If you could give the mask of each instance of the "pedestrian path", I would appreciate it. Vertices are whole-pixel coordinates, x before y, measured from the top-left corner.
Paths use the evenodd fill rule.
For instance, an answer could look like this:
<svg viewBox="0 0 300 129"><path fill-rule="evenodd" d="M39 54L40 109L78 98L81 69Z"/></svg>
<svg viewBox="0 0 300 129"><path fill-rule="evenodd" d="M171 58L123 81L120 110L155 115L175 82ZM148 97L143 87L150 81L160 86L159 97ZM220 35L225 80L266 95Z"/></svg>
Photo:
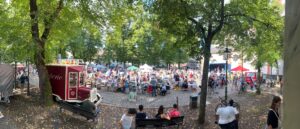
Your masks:
<svg viewBox="0 0 300 129"><path fill-rule="evenodd" d="M189 90L187 91L180 90L174 91L176 90L171 90L166 96L162 96L152 97L151 95L147 94L142 94L144 95L138 94L137 96L137 100L135 101L129 101L128 98L128 94L112 92L104 91L99 91L99 92L103 98L102 103L102 104L120 107L135 108L139 105L141 104L148 108L156 108L160 106L160 105L164 105L166 107L172 107L173 104L178 102L179 106L184 106L189 105L190 101L190 96L192 96L199 93L200 89L199 88L197 92L193 92ZM211 100L219 97L224 97L225 95L225 89L224 87L222 88L216 88L216 90L217 94L209 95L207 97L207 104L211 104L210 103ZM237 91L233 90L229 85L228 90L228 96L234 93L237 93ZM199 102L200 96L199 98L198 96L198 104Z"/></svg>

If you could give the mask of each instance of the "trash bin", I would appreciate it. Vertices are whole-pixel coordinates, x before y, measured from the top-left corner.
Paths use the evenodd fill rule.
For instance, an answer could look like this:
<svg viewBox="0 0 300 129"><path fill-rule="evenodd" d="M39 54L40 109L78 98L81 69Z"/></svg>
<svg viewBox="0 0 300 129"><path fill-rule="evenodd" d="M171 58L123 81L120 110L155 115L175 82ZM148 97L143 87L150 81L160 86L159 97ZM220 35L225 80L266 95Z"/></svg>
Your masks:
<svg viewBox="0 0 300 129"><path fill-rule="evenodd" d="M190 98L190 108L192 109L197 108L197 106L198 96L196 95L191 95Z"/></svg>

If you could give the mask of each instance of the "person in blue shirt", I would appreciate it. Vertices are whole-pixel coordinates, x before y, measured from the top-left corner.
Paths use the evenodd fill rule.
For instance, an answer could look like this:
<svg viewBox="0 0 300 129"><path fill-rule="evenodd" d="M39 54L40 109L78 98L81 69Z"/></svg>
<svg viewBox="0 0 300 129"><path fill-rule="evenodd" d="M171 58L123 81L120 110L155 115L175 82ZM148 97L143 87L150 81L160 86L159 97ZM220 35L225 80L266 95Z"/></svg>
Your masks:
<svg viewBox="0 0 300 129"><path fill-rule="evenodd" d="M152 87L152 97L157 96L156 92L157 86L157 81L155 77L152 77L150 81L150 83Z"/></svg>

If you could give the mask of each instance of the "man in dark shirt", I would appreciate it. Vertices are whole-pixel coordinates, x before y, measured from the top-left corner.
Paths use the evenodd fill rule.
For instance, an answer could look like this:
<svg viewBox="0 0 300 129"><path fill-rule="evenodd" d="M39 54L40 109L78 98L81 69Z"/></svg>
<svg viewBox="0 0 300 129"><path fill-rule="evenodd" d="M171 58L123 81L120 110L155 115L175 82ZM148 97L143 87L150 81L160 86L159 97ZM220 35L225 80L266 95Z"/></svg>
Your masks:
<svg viewBox="0 0 300 129"><path fill-rule="evenodd" d="M139 111L136 115L136 119L146 119L147 117L146 113L144 112L143 111L143 105L139 105Z"/></svg>

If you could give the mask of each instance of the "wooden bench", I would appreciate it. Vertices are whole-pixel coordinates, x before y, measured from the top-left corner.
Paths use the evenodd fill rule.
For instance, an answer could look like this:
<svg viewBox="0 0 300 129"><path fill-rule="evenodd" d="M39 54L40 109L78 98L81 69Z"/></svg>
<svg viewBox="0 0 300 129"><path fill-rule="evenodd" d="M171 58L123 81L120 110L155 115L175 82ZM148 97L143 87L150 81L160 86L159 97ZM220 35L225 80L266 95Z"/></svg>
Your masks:
<svg viewBox="0 0 300 129"><path fill-rule="evenodd" d="M170 119L172 120L160 119L136 119L136 129L141 128L156 128L172 126L177 126L178 129L181 126L179 125L183 125L184 116L179 116L181 117L177 117Z"/></svg>

